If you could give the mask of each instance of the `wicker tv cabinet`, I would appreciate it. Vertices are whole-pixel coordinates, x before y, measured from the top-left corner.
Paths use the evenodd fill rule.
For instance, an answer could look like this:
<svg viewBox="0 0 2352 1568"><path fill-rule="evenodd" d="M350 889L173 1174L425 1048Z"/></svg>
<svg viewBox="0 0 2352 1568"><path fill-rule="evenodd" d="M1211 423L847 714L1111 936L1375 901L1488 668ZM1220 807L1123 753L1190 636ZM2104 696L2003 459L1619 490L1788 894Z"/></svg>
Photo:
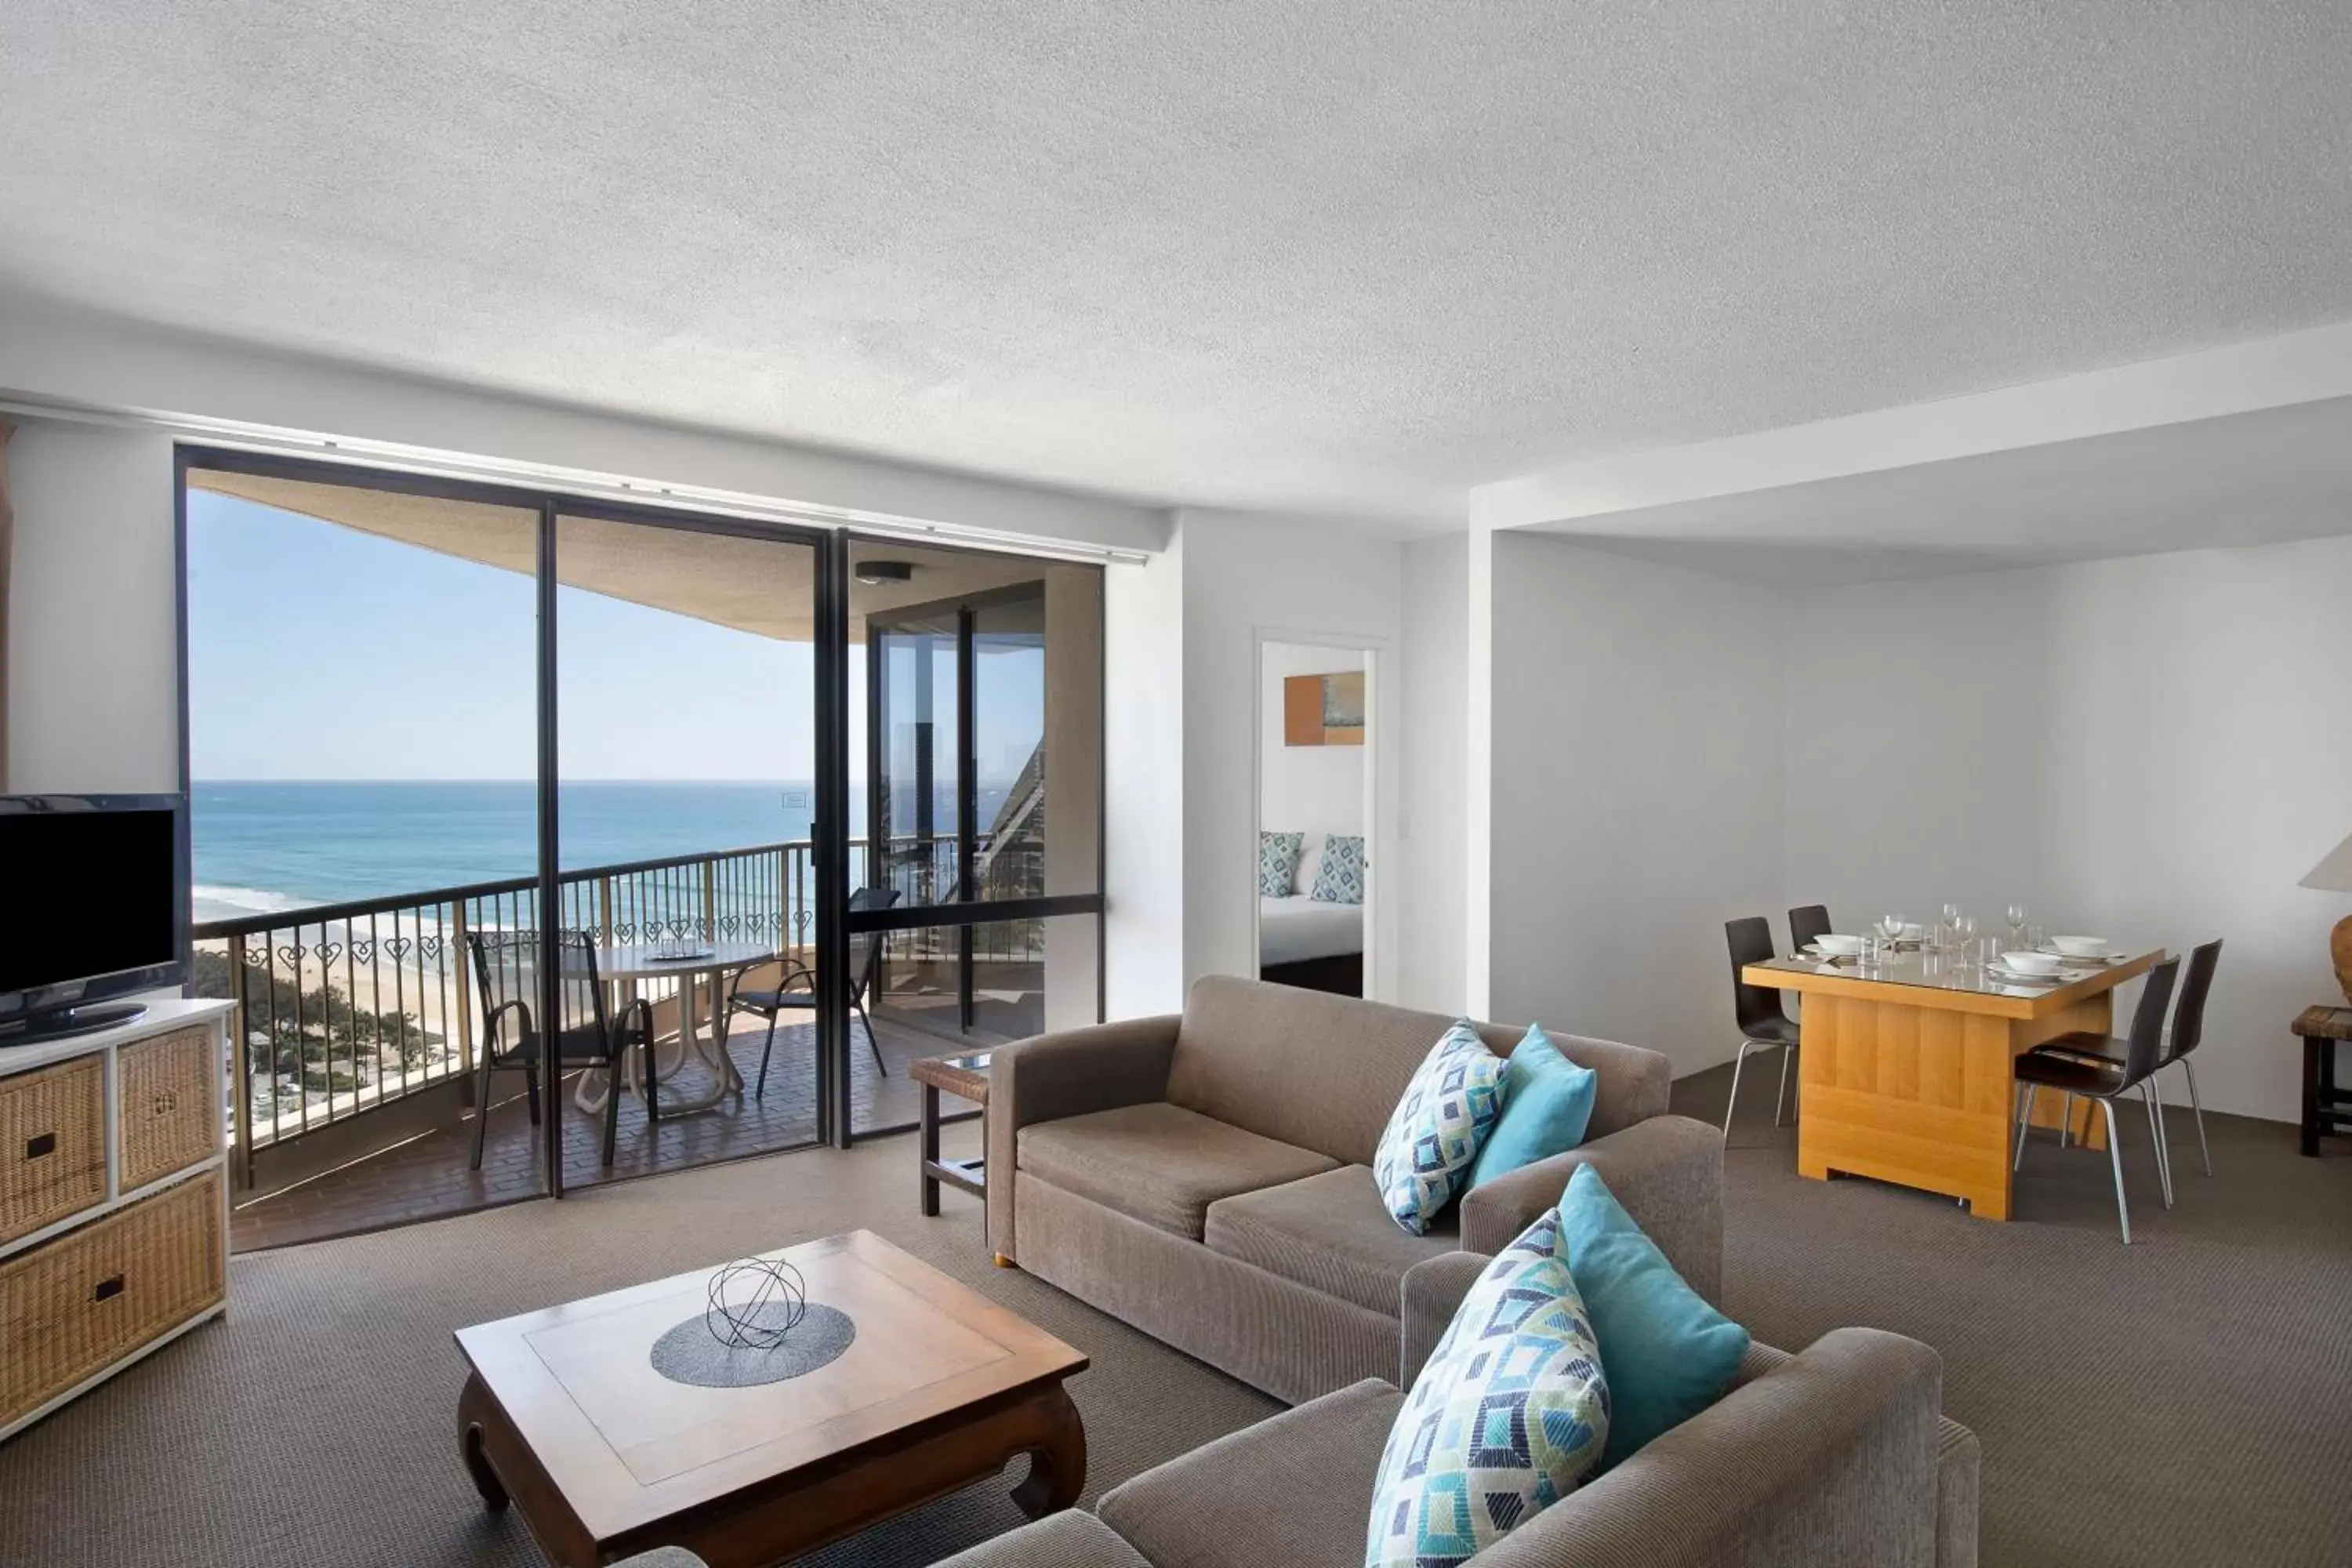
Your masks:
<svg viewBox="0 0 2352 1568"><path fill-rule="evenodd" d="M136 1022L78 1037L0 1048L0 1441L226 1310L228 1233L223 1074L233 1003L174 1000L154 1002Z"/></svg>

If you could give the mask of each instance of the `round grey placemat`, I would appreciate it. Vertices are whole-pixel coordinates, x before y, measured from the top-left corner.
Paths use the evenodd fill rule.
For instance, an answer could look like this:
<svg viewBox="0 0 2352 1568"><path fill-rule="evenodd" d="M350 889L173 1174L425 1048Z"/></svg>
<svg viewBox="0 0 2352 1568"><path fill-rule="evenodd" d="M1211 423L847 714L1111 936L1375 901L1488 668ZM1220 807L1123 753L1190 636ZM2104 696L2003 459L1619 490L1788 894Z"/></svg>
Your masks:
<svg viewBox="0 0 2352 1568"><path fill-rule="evenodd" d="M670 1329L655 1342L649 1357L654 1371L670 1381L703 1387L751 1387L790 1379L821 1368L841 1356L856 1338L855 1321L835 1308L809 1301L803 1316L781 1342L771 1348L730 1347L717 1341L700 1312ZM751 1317L755 1326L771 1327L782 1323L791 1313L788 1303L775 1302L760 1307Z"/></svg>

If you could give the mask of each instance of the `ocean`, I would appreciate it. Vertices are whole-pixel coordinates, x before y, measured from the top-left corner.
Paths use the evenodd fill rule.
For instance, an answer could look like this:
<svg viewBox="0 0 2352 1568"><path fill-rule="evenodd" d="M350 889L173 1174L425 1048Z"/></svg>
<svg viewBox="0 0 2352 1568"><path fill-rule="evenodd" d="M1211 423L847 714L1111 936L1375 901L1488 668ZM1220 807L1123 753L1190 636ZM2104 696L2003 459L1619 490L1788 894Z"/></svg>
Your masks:
<svg viewBox="0 0 2352 1568"><path fill-rule="evenodd" d="M193 787L194 919L211 921L534 874L537 861L536 787L530 782L198 782ZM574 782L562 785L558 810L563 866L580 868L807 838L814 795L809 784ZM856 809L852 833L862 825L863 809Z"/></svg>

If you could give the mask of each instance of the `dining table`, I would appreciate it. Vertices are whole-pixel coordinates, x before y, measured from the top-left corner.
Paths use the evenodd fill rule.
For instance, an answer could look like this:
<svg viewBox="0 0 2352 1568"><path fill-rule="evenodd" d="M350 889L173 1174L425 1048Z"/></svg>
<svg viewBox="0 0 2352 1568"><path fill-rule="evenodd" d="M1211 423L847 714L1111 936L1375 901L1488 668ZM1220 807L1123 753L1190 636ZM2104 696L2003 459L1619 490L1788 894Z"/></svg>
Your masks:
<svg viewBox="0 0 2352 1568"><path fill-rule="evenodd" d="M1979 1218L2003 1221L2010 1215L2017 1088L2013 1064L2018 1055L2068 1033L2112 1035L2114 992L2165 958L2163 950L2120 950L2096 960L2070 960L2045 980L2006 973L1995 961L1960 957L1929 944L1833 960L1800 955L1749 963L1741 972L1743 982L1800 995L1797 1171L1820 1181L1843 1173L1951 1195ZM2055 1095L2035 1097L2034 1123L2058 1129L2073 1109L2079 1119L2071 1130L2087 1147L2104 1147L2104 1132L2088 1100L2073 1107Z"/></svg>
<svg viewBox="0 0 2352 1568"><path fill-rule="evenodd" d="M659 1108L663 1116L713 1110L730 1094L740 1094L744 1082L725 1047L723 976L728 973L778 958L776 944L750 939L699 942L598 944L595 961L600 980L619 984L630 994L645 981L667 979L678 981L678 1033L674 1053L667 1062L656 1060L665 1087L672 1072L692 1054L713 1069L714 1085L707 1094L689 1100L674 1099L666 1086L660 1093ZM693 1002L697 977L708 975L707 1029L698 1030ZM580 1089L585 1109L601 1110L601 1096L589 1105L585 1082ZM635 1073L625 1075L633 1085L643 1080Z"/></svg>

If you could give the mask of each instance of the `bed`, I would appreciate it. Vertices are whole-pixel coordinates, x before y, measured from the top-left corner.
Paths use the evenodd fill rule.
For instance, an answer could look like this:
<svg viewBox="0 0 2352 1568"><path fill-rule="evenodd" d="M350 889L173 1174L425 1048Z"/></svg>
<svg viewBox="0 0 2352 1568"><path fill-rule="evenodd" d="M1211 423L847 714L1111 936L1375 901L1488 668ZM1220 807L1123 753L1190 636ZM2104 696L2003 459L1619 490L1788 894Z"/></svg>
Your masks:
<svg viewBox="0 0 2352 1568"><path fill-rule="evenodd" d="M1349 995L1362 995L1362 906L1314 900L1301 894L1284 898L1260 897L1259 974L1266 981Z"/></svg>

